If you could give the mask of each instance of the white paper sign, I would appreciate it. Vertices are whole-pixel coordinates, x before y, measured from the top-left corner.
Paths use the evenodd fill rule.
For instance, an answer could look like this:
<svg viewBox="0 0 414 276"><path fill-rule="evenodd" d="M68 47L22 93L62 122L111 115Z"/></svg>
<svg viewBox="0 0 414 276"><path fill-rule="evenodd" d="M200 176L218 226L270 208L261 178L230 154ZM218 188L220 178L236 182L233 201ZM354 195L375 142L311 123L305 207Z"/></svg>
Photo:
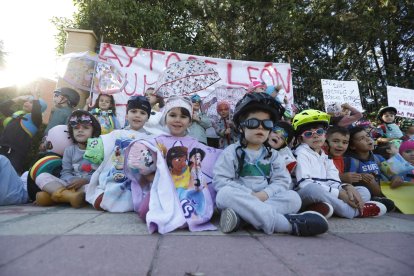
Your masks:
<svg viewBox="0 0 414 276"><path fill-rule="evenodd" d="M397 115L403 117L410 118L414 118L414 90L406 89L397 87L387 86L388 107L389 106L396 107L397 111Z"/></svg>
<svg viewBox="0 0 414 276"><path fill-rule="evenodd" d="M326 111L327 106L337 103L342 104L347 103L356 108L357 110L362 111L362 108L357 81L339 81L333 80L321 79L322 87L325 109Z"/></svg>

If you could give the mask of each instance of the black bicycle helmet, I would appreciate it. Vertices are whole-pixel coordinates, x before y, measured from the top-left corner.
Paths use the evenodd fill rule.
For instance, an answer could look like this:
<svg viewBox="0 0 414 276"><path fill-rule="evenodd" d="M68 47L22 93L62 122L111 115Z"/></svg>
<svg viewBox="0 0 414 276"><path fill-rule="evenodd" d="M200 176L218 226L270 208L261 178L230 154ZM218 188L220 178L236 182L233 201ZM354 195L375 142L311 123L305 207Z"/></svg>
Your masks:
<svg viewBox="0 0 414 276"><path fill-rule="evenodd" d="M378 121L379 119L382 123L383 122L382 117L385 112L391 112L395 113L396 116L397 114L397 109L395 107L387 106L386 107L382 107L378 112L377 117Z"/></svg>
<svg viewBox="0 0 414 276"><path fill-rule="evenodd" d="M77 106L80 100L80 96L79 96L78 92L71 88L65 87L61 87L63 88L59 88L54 91L56 93L58 93L68 99L68 105L72 107L73 107Z"/></svg>
<svg viewBox="0 0 414 276"><path fill-rule="evenodd" d="M233 122L238 129L241 123L240 118L242 115L255 110L260 111L269 112L271 118L270 119L275 122L279 120L283 114L285 110L276 100L269 95L265 93L249 93L244 95L242 99L237 102L233 116Z"/></svg>
<svg viewBox="0 0 414 276"><path fill-rule="evenodd" d="M73 111L69 118L69 120L70 122L70 118L75 117L79 118L86 117L92 122L93 130L92 134L92 138L96 138L100 136L101 132L101 126L100 124L95 117L87 111L81 110L76 110L74 111ZM69 122L68 125L68 129L69 135L73 141L77 141L74 139L73 128Z"/></svg>

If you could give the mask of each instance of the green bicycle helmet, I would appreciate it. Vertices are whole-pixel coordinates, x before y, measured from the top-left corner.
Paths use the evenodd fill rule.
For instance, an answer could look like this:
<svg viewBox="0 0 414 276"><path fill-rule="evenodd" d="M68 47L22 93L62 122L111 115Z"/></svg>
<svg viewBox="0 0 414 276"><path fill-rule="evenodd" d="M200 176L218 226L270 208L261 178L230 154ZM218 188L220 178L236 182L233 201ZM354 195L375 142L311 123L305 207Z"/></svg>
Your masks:
<svg viewBox="0 0 414 276"><path fill-rule="evenodd" d="M309 110L305 110L295 115L292 122L292 125L295 131L295 134L298 135L301 133L304 128L312 124L317 125L315 124L320 124L326 127L330 126L329 125L330 119L331 116L324 112L318 110L310 109Z"/></svg>

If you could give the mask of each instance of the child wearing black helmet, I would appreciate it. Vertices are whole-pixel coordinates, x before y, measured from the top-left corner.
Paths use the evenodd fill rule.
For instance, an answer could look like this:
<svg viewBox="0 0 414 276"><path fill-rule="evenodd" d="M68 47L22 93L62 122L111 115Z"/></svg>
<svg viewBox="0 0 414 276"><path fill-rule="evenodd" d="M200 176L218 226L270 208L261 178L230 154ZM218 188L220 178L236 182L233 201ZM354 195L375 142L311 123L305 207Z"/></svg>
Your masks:
<svg viewBox="0 0 414 276"><path fill-rule="evenodd" d="M266 142L270 133L274 126L274 122L280 119L283 109L273 98L264 93L248 93L236 105L234 115L234 124L241 133L240 141L227 147L220 156L215 164L213 184L217 192L216 201L217 207L221 210L220 227L223 233L227 233L237 230L242 219L248 223L268 234L279 232L302 236L311 236L324 233L328 230L328 224L325 218L319 214L312 212L296 214L301 205L301 200L297 193L291 190L291 178L284 164L277 151L271 149Z"/></svg>
<svg viewBox="0 0 414 276"><path fill-rule="evenodd" d="M404 136L403 135L403 134L399 127L395 122L395 120L397 113L397 109L394 107L387 106L380 109L377 116L378 120L382 123L379 126L383 133L382 137L377 139L378 144L379 143L385 143L390 141L394 139L399 139Z"/></svg>
<svg viewBox="0 0 414 276"><path fill-rule="evenodd" d="M53 99L54 105L54 109L53 109L47 126L44 133L46 136L49 129L50 129L57 125L66 125L67 121L73 110L78 104L80 100L80 96L79 96L78 92L71 88L66 87L62 87L55 90Z"/></svg>
<svg viewBox="0 0 414 276"><path fill-rule="evenodd" d="M89 181L92 174L96 168L93 164L83 158L85 151L88 139L94 137L99 137L101 130L100 125L96 118L88 112L83 110L75 110L69 118L68 125L69 136L73 139L74 144L66 148L63 154L62 163L62 170L59 178L49 173L42 173L37 176L35 182L43 192L36 193L36 203L40 205L52 205L52 202L59 203L70 203L73 208L80 208L85 202L85 196L84 187Z"/></svg>

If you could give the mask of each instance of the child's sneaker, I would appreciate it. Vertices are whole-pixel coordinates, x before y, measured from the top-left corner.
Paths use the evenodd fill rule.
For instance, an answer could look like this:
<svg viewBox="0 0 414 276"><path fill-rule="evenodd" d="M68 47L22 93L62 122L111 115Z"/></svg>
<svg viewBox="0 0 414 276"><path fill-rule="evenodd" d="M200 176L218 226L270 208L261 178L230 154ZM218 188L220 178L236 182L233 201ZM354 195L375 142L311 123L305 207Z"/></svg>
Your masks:
<svg viewBox="0 0 414 276"><path fill-rule="evenodd" d="M385 214L387 210L385 205L379 202L373 201L367 201L364 205L363 209L363 213L358 217L376 217L381 216Z"/></svg>
<svg viewBox="0 0 414 276"><path fill-rule="evenodd" d="M387 211L387 212L391 212L395 210L395 205L393 201L385 197L372 197L371 200L374 201L382 203L386 207Z"/></svg>
<svg viewBox="0 0 414 276"><path fill-rule="evenodd" d="M225 233L229 233L237 230L240 224L241 220L234 210L230 208L226 208L221 212L220 223L220 227L222 232Z"/></svg>
<svg viewBox="0 0 414 276"><path fill-rule="evenodd" d="M299 214L289 214L285 216L292 225L292 230L291 234L298 236L312 236L322 234L328 231L329 226L326 218L322 215L317 212L311 211L307 211Z"/></svg>
<svg viewBox="0 0 414 276"><path fill-rule="evenodd" d="M332 205L326 202L318 202L310 205L305 208L307 212L308 211L313 211L317 212L321 214L327 219L331 217L332 217L334 211Z"/></svg>

